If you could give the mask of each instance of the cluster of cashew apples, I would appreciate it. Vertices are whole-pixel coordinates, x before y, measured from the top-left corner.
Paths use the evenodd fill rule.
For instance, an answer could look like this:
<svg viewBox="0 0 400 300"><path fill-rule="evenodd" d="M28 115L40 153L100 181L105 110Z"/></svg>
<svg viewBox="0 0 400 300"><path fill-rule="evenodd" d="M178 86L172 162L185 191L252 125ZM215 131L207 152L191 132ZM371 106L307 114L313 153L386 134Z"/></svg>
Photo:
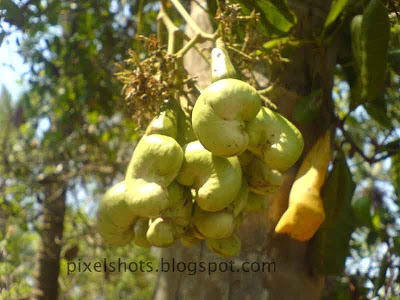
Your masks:
<svg viewBox="0 0 400 300"><path fill-rule="evenodd" d="M251 85L237 79L232 65L224 48L214 48L212 52L212 84L202 91L193 109L191 119L181 109L175 100L166 103L164 109L150 124L136 147L127 170L125 179L108 190L100 202L98 212L98 229L106 243L113 246L124 246L132 241L137 245L143 247L169 247L179 239L182 244L189 247L204 240L208 248L217 255L228 257L238 255L242 246L237 232L245 214L262 210L266 207L267 196L277 191L283 183L282 173L293 165L301 155L303 148L303 139L298 129L280 114L263 106L259 94Z"/></svg>

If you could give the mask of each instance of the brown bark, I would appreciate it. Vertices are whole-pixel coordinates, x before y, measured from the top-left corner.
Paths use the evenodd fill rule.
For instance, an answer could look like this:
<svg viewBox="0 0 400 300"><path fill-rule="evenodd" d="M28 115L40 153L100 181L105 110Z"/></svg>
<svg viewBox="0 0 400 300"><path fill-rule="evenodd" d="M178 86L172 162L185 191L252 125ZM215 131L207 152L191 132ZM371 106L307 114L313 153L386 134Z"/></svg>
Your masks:
<svg viewBox="0 0 400 300"><path fill-rule="evenodd" d="M187 273L174 272L160 273L154 300L178 299L249 299L269 299L290 300L294 299L315 300L320 298L325 278L312 274L307 255L307 243L296 242L285 235L274 235L275 225L287 207L289 192L301 160L285 173L285 182L281 189L269 199L269 207L267 213L251 214L246 216L239 233L242 243L242 250L239 256L232 259L238 267L243 262L270 262L275 264L275 272L245 272L241 271L227 272L216 272L210 275L206 272L191 275ZM305 141L304 155L322 132L327 129L332 115L331 92L333 84L333 74L336 58L336 51L334 46L324 50L318 49L314 46L303 46L293 50L289 55L290 63L278 63L272 66L268 79L272 82L279 78L279 82L269 97L278 107L280 113L290 119L296 101L301 97L310 93L312 89L319 88L323 89L324 107L319 119L320 125L299 126ZM299 19L295 29L296 37L301 40L312 40L316 34L320 32L330 7L330 1L298 1L288 1ZM175 258L175 262L230 262L231 258L226 260L217 257L208 251L203 242L200 246L187 249L177 243L173 248L163 250L162 255L163 259L170 262ZM209 84L210 70L199 64L201 60L188 56L186 66L192 75L200 75L202 89ZM203 30L210 30L210 25L205 21L208 16L196 5L192 5L192 15ZM200 1L204 6L206 1Z"/></svg>
<svg viewBox="0 0 400 300"><path fill-rule="evenodd" d="M43 188L45 196L43 203L43 209L41 235L41 242L40 249L37 260L38 266L36 277L36 281L35 300L54 300L58 299L58 288L59 290L58 278L60 270L59 259L60 261L61 244L64 226L64 219L66 204L66 190L64 186L56 182L43 183Z"/></svg>

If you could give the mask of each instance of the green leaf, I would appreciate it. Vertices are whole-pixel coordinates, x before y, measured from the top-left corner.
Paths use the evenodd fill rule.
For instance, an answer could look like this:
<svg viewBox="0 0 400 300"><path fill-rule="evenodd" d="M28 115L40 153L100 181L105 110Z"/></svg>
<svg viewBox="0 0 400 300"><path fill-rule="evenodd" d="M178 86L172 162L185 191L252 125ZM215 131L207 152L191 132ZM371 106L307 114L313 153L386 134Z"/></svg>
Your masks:
<svg viewBox="0 0 400 300"><path fill-rule="evenodd" d="M390 46L393 48L400 48L400 24L395 24L391 27L390 36Z"/></svg>
<svg viewBox="0 0 400 300"><path fill-rule="evenodd" d="M89 122L89 123L93 124L97 124L99 119L99 115L98 111L92 111L87 114L87 118Z"/></svg>
<svg viewBox="0 0 400 300"><path fill-rule="evenodd" d="M346 119L345 123L349 126L355 128L359 127L360 124L359 123L356 118L352 117L354 116L349 115Z"/></svg>
<svg viewBox="0 0 400 300"><path fill-rule="evenodd" d="M284 37L280 38L272 39L267 42L263 44L263 48L267 50L271 50L278 47L283 46L298 47L303 45L312 43L311 41L303 40L297 40L292 37Z"/></svg>
<svg viewBox="0 0 400 300"><path fill-rule="evenodd" d="M268 22L281 32L287 33L297 21L296 17L289 9L287 5L287 0L272 0L268 1L262 0L257 2L258 6L260 7L266 18Z"/></svg>
<svg viewBox="0 0 400 300"><path fill-rule="evenodd" d="M254 9L260 14L260 28L265 35L270 37L273 36L278 36L289 32L292 27L297 23L297 18L295 14L288 8L287 4L287 0L236 0L235 3L240 3L244 12L248 14Z"/></svg>
<svg viewBox="0 0 400 300"><path fill-rule="evenodd" d="M400 139L396 139L384 145L380 146L377 150L377 152L385 152L383 151L392 152L400 152ZM393 158L392 159L393 161Z"/></svg>
<svg viewBox="0 0 400 300"><path fill-rule="evenodd" d="M334 23L337 18L346 6L348 2L348 0L337 0L333 2L329 13L324 25L324 30L326 30L330 25Z"/></svg>
<svg viewBox="0 0 400 300"><path fill-rule="evenodd" d="M381 216L382 212L378 209L379 210L376 210L372 218L372 225L374 230L378 232L380 232L382 228L382 223Z"/></svg>
<svg viewBox="0 0 400 300"><path fill-rule="evenodd" d="M393 253L399 256L400 256L400 236L395 236L393 239Z"/></svg>
<svg viewBox="0 0 400 300"><path fill-rule="evenodd" d="M0 11L5 11L5 14L0 14L0 18L5 16L7 21L11 24L19 26L23 26L24 24L24 18L18 5L16 5L13 1L9 0L4 0L0 1Z"/></svg>
<svg viewBox="0 0 400 300"><path fill-rule="evenodd" d="M398 199L400 199L400 153L391 157L392 164L391 166L390 175L392 182L393 185L395 189L395 193L396 193ZM400 145L400 140L398 140L398 141Z"/></svg>
<svg viewBox="0 0 400 300"><path fill-rule="evenodd" d="M376 296L380 288L384 285L386 278L386 273L390 265L390 257L387 253L383 258L381 262L378 276L375 281L374 284L374 288L373 295Z"/></svg>
<svg viewBox="0 0 400 300"><path fill-rule="evenodd" d="M362 58L361 57L362 49L361 51L362 30L363 16L361 15L357 15L352 19L351 24L351 37L352 53L354 58L355 64L356 69L359 71L362 63L361 62Z"/></svg>
<svg viewBox="0 0 400 300"><path fill-rule="evenodd" d="M322 196L324 203L324 208L326 216L325 221L320 228L312 242L312 264L315 271L327 275L337 275L343 272L346 258L349 254L349 243L351 235L354 229L354 218L351 203L355 187L350 170L348 166L343 152L340 151L337 159L323 187Z"/></svg>
<svg viewBox="0 0 400 300"><path fill-rule="evenodd" d="M368 234L366 241L368 245L374 245L377 241L379 237L379 233L377 231L371 230Z"/></svg>
<svg viewBox="0 0 400 300"><path fill-rule="evenodd" d="M0 3L0 10L6 10L6 14L7 16L12 18L16 17L16 13L19 12L19 7L13 1L9 0L2 0Z"/></svg>
<svg viewBox="0 0 400 300"><path fill-rule="evenodd" d="M358 225L359 226L366 226L371 227L372 223L372 219L370 210L372 201L370 197L368 196L361 196L363 197L356 198L352 203L353 210L355 214Z"/></svg>
<svg viewBox="0 0 400 300"><path fill-rule="evenodd" d="M365 103L364 106L366 110L370 116L372 118L380 125L385 128L392 128L392 124L390 118L388 117L387 110L387 105L385 101L384 97L378 97L378 98L370 102Z"/></svg>
<svg viewBox="0 0 400 300"><path fill-rule="evenodd" d="M383 93L386 84L387 62L390 33L390 23L386 6L379 0L371 0L363 13L362 18L359 15L353 18L351 29L352 33L352 42L353 54L359 74L356 86L352 89L351 104L351 110L359 105L371 101L373 101Z"/></svg>
<svg viewBox="0 0 400 300"><path fill-rule="evenodd" d="M263 48L267 50L270 50L279 47L279 46L288 44L290 40L290 37L285 37L281 38L273 39L263 44Z"/></svg>
<svg viewBox="0 0 400 300"><path fill-rule="evenodd" d="M322 190L322 194L326 216L326 220L322 225L322 227L328 227L335 228L336 226L338 216L343 213L344 208L347 208L350 212L352 211L351 204L355 187L350 170L347 164L343 151L339 151L336 161L332 169L327 178Z"/></svg>

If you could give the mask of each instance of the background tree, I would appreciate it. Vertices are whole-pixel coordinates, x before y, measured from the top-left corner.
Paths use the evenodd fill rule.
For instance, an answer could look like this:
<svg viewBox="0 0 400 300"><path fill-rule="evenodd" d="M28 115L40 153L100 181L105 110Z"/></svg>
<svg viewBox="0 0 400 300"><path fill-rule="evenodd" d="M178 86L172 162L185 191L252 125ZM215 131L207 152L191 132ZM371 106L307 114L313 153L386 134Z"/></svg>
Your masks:
<svg viewBox="0 0 400 300"><path fill-rule="evenodd" d="M128 50L134 49L130 64L120 64L131 76L146 59L154 57L174 70L183 57L191 76L197 76L200 90L209 84L210 72L199 64L200 58L209 56L207 49L200 52L198 59L180 45L187 39L197 48L210 47L217 36L210 34L216 29L226 42L229 54L242 77L264 93L283 115L294 121L304 136L306 154L320 134L331 125L336 128L336 160L343 149L357 186L353 199L358 226L352 237L346 273L327 278L324 293L327 299L364 299L379 295L393 300L399 292L399 225L396 221L399 192L399 115L397 61L399 45L397 3L381 1L388 9L392 29L385 92L354 110L354 92L358 72L352 54L350 23L354 16L363 12L369 1L287 1L242 1L242 7L219 2L219 9L214 1L196 1L190 19L182 12L189 9L188 3L144 1L7 1L1 3L2 18L15 29L24 32L24 41L19 41L21 53L31 67L30 89L18 101L17 109L7 104L7 114L13 118L15 134L9 139L10 118L3 117L2 130L1 196L2 219L7 218L1 243L0 277L3 298L11 299L35 294L38 299L93 299L100 295L110 299L130 297L148 299L155 283L155 273L87 274L66 275L66 261L95 260L101 257L154 260L149 251L130 246L114 251L104 246L95 229L93 196L99 196L123 175L138 134L135 130L138 123L143 128L158 109L162 100L176 90L187 96L191 105L197 93L187 76L189 91L181 85L162 86L149 68L133 84L143 87L141 101L120 101L121 84L114 75L119 70L115 64L128 58ZM243 246L239 261L273 261L276 265L276 273L218 273L210 277L205 273L192 276L177 273L159 274L154 299L180 298L253 299L319 299L323 290L325 274L315 261L314 242L302 243L273 233L275 225L287 206L288 193L299 163L287 172L284 186L269 202L268 211L247 217L241 231ZM178 245L163 251L163 257L186 261L220 261L202 246L188 250ZM29 271L34 253L38 262L36 274ZM150 36L151 32L157 34L163 48ZM188 38L179 29L186 23ZM36 278L34 292L30 282L32 277ZM148 38L134 39L138 33ZM20 253L23 243L29 245ZM203 29L198 30L191 19ZM339 189L337 199L343 195ZM339 222L337 231L343 230Z"/></svg>
<svg viewBox="0 0 400 300"><path fill-rule="evenodd" d="M124 19L123 10L128 8L120 3L114 3L112 10L108 1L79 4L69 1L35 2L19 2L3 1L2 6L3 18L17 29L25 32L24 41L17 41L21 46L21 53L31 67L30 89L19 101L23 108L23 115L26 121L19 128L18 148L12 144L8 147L16 151L4 151L6 159L13 162L3 165L4 195L18 209L8 210L8 224L20 225L26 232L39 232L42 244L37 251L37 271L30 276L36 276L35 292L37 299L55 299L71 292L69 288L77 279L71 280L71 275L59 282L60 266L65 268L65 261L61 260L61 248L68 249L81 241L85 246L81 248L83 254L88 247L93 251L103 247L89 218L93 218L93 212L77 194L89 189L91 194L101 193L119 175L123 173L135 137L134 124L123 120L116 112L116 104L121 86L113 75L115 69L110 61L122 60L126 54L122 49L128 49L134 45L132 38L137 23ZM118 279L109 280L107 276L104 280L110 285L102 285L103 294L123 293L135 287L131 279L129 285L107 291ZM68 223L69 231L64 233L65 214L67 198L70 202ZM153 21L150 15L150 22L144 17L142 31L149 34L149 28ZM3 297L16 297L11 286ZM64 292L58 291L58 282L64 283ZM86 290L74 296L79 298L90 292ZM145 289L137 293L147 293ZM121 256L128 254L127 249ZM13 222L13 215L18 222Z"/></svg>

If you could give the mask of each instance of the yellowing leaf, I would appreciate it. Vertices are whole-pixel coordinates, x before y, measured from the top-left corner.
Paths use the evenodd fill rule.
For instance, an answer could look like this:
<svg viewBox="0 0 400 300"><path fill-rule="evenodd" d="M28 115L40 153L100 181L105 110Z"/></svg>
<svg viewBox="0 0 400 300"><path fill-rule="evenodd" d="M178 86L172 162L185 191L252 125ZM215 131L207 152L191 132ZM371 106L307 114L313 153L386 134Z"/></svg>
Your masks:
<svg viewBox="0 0 400 300"><path fill-rule="evenodd" d="M337 18L346 6L348 2L348 0L337 0L333 2L329 13L324 25L324 29L328 28L332 23L334 23Z"/></svg>

